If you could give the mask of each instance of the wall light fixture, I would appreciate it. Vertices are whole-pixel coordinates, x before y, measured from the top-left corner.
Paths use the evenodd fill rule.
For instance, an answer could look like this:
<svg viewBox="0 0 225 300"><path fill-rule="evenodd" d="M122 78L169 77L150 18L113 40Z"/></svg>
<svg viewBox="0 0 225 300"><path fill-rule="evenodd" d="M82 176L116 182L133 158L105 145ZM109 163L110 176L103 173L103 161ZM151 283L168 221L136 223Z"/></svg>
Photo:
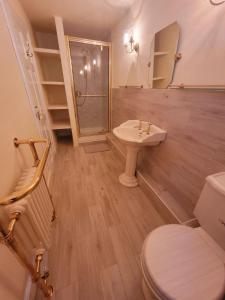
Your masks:
<svg viewBox="0 0 225 300"><path fill-rule="evenodd" d="M135 41L132 35L129 35L127 32L126 34L125 32L123 41L127 52L130 53L134 52L134 50L137 54L139 50L139 44L136 42Z"/></svg>

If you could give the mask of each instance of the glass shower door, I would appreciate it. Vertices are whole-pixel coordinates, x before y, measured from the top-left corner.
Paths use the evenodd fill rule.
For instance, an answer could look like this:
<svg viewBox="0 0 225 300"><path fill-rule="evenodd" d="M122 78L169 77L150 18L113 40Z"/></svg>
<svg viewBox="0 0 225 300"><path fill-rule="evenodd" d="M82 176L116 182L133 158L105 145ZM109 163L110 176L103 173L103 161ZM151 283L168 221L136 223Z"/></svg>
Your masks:
<svg viewBox="0 0 225 300"><path fill-rule="evenodd" d="M95 41L83 40L84 39L69 37L69 43L70 55L72 72L75 98L75 102L79 132L79 136L102 134L109 131L109 74L110 70L109 66L110 56L110 44Z"/></svg>

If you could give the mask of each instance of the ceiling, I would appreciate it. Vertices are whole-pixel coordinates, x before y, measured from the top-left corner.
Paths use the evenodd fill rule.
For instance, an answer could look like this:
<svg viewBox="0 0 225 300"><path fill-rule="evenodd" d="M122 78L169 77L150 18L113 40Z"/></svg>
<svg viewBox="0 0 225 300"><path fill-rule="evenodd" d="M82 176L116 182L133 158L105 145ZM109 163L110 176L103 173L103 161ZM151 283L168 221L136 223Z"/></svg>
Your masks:
<svg viewBox="0 0 225 300"><path fill-rule="evenodd" d="M133 4L135 0L19 0L24 8L27 15L35 29L42 31L47 31L51 32L55 30L54 25L53 16L57 15L63 18L65 30L66 34L81 36L85 38L101 39L106 40L111 30L126 12L129 7Z"/></svg>

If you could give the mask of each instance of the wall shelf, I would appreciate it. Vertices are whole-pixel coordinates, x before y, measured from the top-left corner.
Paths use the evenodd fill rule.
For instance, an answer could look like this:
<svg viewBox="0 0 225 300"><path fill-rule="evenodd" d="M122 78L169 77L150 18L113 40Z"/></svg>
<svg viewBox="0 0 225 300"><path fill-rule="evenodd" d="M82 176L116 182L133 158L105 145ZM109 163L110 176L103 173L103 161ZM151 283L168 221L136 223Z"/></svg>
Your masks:
<svg viewBox="0 0 225 300"><path fill-rule="evenodd" d="M169 52L157 51L159 52L154 52L154 56L158 56L167 55L168 53Z"/></svg>
<svg viewBox="0 0 225 300"><path fill-rule="evenodd" d="M67 121L60 121L53 123L52 124L52 129L54 130L58 130L63 129L61 130L66 129L70 129L71 127L69 121L69 120Z"/></svg>
<svg viewBox="0 0 225 300"><path fill-rule="evenodd" d="M41 81L40 83L43 85L64 85L64 82L52 81Z"/></svg>
<svg viewBox="0 0 225 300"><path fill-rule="evenodd" d="M68 106L66 105L48 105L47 108L49 110L67 110L68 108Z"/></svg>
<svg viewBox="0 0 225 300"><path fill-rule="evenodd" d="M164 77L154 77L153 80L154 81L164 80L166 78Z"/></svg>
<svg viewBox="0 0 225 300"><path fill-rule="evenodd" d="M60 52L61 51L52 49L40 48L34 48L34 52L42 56L58 56L60 59Z"/></svg>
<svg viewBox="0 0 225 300"><path fill-rule="evenodd" d="M149 65L148 63L149 69L149 84L151 88L167 88L171 82L176 61L176 56L179 38L180 29L178 24L175 22L155 33L152 42L151 47Z"/></svg>

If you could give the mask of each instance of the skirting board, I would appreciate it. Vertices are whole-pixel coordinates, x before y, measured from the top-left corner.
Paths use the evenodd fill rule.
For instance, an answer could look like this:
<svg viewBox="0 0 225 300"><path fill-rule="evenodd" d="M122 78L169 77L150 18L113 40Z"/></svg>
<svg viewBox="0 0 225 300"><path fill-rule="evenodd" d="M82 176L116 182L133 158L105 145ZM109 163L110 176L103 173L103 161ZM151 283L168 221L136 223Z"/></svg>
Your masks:
<svg viewBox="0 0 225 300"><path fill-rule="evenodd" d="M177 223L182 224L183 222L167 205L160 197L157 192L145 178L141 172L137 170L137 176L139 184L140 187L143 191L148 197L149 198L156 209L167 223ZM107 134L106 137L108 141L112 147L112 150L117 154L118 154L124 161L126 157L122 150L119 148L117 144L112 137L112 134ZM186 220L185 224L189 222L187 221Z"/></svg>

